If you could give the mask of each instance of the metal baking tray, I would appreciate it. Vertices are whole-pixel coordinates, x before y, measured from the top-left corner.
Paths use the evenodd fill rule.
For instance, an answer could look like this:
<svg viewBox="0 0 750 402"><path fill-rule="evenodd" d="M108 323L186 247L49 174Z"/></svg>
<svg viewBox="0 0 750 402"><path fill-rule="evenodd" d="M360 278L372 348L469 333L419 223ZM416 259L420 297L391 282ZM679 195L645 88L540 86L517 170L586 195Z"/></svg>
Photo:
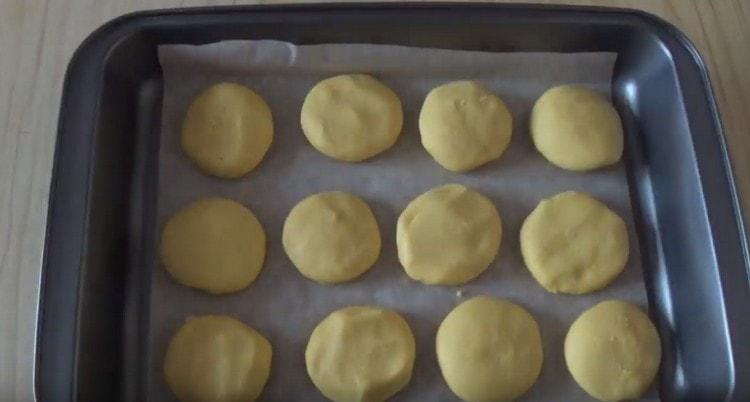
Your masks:
<svg viewBox="0 0 750 402"><path fill-rule="evenodd" d="M613 97L626 129L626 164L638 231L651 313L662 336L664 352L658 390L662 400L750 400L750 298L748 242L718 112L705 67L693 45L673 26L649 14L633 10L580 7L477 4L389 4L300 5L180 9L134 13L115 19L92 33L77 50L69 65L64 84L50 198L35 360L35 391L38 401L145 400L149 273L149 261L154 258L156 239L156 181L162 83L156 49L159 44L180 43L198 44L233 39L276 39L301 44L324 43L371 43L509 52L540 51L570 52L606 51L619 53L612 84Z"/></svg>

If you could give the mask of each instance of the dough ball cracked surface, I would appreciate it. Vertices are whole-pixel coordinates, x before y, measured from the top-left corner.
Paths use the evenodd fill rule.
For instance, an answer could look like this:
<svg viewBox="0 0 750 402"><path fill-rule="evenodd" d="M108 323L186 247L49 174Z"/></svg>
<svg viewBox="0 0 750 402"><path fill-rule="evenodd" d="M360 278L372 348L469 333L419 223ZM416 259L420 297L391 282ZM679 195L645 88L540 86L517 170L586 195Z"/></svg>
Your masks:
<svg viewBox="0 0 750 402"><path fill-rule="evenodd" d="M371 210L363 200L349 193L337 191L314 194L304 199L291 210L284 224L282 240L284 249L294 264L305 277L324 283L336 283L352 280L367 271L377 260L381 247L381 239L377 223Z"/></svg>
<svg viewBox="0 0 750 402"><path fill-rule="evenodd" d="M401 132L403 121L403 114L400 100L392 90L371 76L363 74L352 74L332 77L321 81L314 86L305 98L301 112L301 125L304 133L310 143L320 152L334 159L351 162L358 162L374 156L388 149L395 143Z"/></svg>
<svg viewBox="0 0 750 402"><path fill-rule="evenodd" d="M305 358L308 374L317 388L328 398L336 402L375 402L384 401L398 392L410 381L415 357L415 339L407 322L398 314L392 311L372 306L352 306L335 311L318 324L312 333L305 352Z"/></svg>
<svg viewBox="0 0 750 402"><path fill-rule="evenodd" d="M252 328L233 318L226 316L211 315L191 318L175 333L168 346L164 362L164 372L166 380L174 394L183 402L222 402L253 401L259 397L269 376L272 356L272 347L268 340Z"/></svg>
<svg viewBox="0 0 750 402"><path fill-rule="evenodd" d="M161 240L161 258L166 269L176 281L184 285L217 294L239 291L254 281L261 270L265 258L266 248L266 236L261 224L250 210L235 201L221 198L204 198L193 202L184 207L169 219L163 230Z"/></svg>
<svg viewBox="0 0 750 402"><path fill-rule="evenodd" d="M512 401L528 391L536 381L540 373L543 360L542 342L538 325L533 317L521 306L504 300L485 296L478 296L462 303L451 311L445 318L438 329L436 343L438 362L444 378L453 392L465 401L476 402Z"/></svg>
<svg viewBox="0 0 750 402"><path fill-rule="evenodd" d="M588 394L602 401L617 401L637 399L645 392L657 374L661 358L661 347L658 332L646 314L633 304L615 300L609 300L600 303L580 315L571 326L565 339L565 358L568 368L575 380Z"/></svg>
<svg viewBox="0 0 750 402"><path fill-rule="evenodd" d="M571 85L564 85L549 89L536 102L531 112L530 130L533 141L540 153L554 165L568 170L581 171L591 170L614 164L620 160L623 150L623 129L619 115L611 103L599 94L581 86Z"/></svg>
<svg viewBox="0 0 750 402"><path fill-rule="evenodd" d="M602 289L612 282L624 269L628 258L629 248L627 228L622 218L599 201L585 194L573 191L568 191L541 201L523 223L520 236L522 254L525 264L537 282L547 290L554 293L582 294Z"/></svg>
<svg viewBox="0 0 750 402"><path fill-rule="evenodd" d="M461 172L470 170L500 157L509 145L512 131L512 117L507 107L501 99L478 83L473 81L456 81L434 88L426 97L419 116L419 128L423 145L428 152L440 165L449 170Z"/></svg>
<svg viewBox="0 0 750 402"><path fill-rule="evenodd" d="M187 156L205 173L222 178L238 178L253 170L263 158L271 144L273 136L273 124L271 112L266 102L257 94L248 88L234 83L220 83L207 88L199 94L190 106L183 121L181 140L182 147Z"/></svg>
<svg viewBox="0 0 750 402"><path fill-rule="evenodd" d="M491 201L480 193L459 184L448 184L433 189L421 195L409 203L398 219L397 228L398 257L408 276L418 281L428 284L450 285L463 284L473 279L486 270L498 253L502 234L502 226L500 216Z"/></svg>

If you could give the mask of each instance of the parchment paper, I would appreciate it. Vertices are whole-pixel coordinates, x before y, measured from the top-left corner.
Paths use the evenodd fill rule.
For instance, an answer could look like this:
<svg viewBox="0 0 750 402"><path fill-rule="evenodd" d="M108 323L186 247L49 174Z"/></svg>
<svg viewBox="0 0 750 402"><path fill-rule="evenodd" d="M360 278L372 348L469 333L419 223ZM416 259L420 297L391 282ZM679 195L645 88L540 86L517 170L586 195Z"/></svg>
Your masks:
<svg viewBox="0 0 750 402"><path fill-rule="evenodd" d="M152 401L174 401L162 375L162 362L168 340L189 315L228 314L237 317L266 335L273 344L272 372L261 399L269 401L325 401L306 375L303 352L313 327L330 312L348 305L372 304L394 309L405 315L417 339L417 357L411 382L392 401L457 401L441 377L435 354L435 333L443 317L460 302L481 293L504 298L523 304L539 322L544 343L544 364L540 378L523 400L568 401L592 400L575 383L564 364L563 339L570 324L583 311L604 299L615 298L631 301L645 308L646 299L624 165L587 173L570 172L554 167L535 151L528 135L527 120L534 101L549 87L565 83L580 83L609 96L615 53L497 53L351 44L297 46L277 41L231 41L200 46L184 45L161 46L158 53L164 74L164 89L159 169L158 228L183 205L202 196L225 196L247 205L262 222L268 237L267 261L256 282L242 292L224 296L213 296L179 285L154 260L151 295L149 396ZM614 283L599 293L581 296L554 295L543 290L524 267L519 248L519 230L523 220L541 199L571 189L588 192L608 204L626 220L630 234L631 254L625 271ZM499 256L483 275L463 286L449 287L427 286L407 278L397 259L395 236L397 217L410 200L428 189L452 181L473 187L493 200L503 219L504 233ZM354 282L332 286L319 285L299 275L281 247L281 228L290 209L305 196L325 190L347 190L363 197L374 210L384 244L377 265ZM370 72L397 92L405 109L404 128L399 141L389 150L365 162L352 164L331 160L314 149L304 137L298 120L304 96L317 81L337 73ZM203 88L220 81L235 81L250 87L264 97L272 109L275 126L273 146L257 169L240 180L221 180L201 174L182 153L179 143L180 124L190 103ZM462 175L447 171L434 162L420 144L417 123L422 100L432 87L457 79L476 79L503 98L514 116L512 143L501 159Z"/></svg>

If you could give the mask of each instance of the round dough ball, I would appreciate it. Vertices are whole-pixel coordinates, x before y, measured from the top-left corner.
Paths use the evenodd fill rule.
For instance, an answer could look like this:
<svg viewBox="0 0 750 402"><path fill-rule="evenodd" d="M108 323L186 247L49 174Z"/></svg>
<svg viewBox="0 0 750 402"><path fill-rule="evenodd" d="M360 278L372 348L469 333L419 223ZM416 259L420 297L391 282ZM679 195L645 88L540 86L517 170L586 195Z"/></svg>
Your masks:
<svg viewBox="0 0 750 402"><path fill-rule="evenodd" d="M537 282L547 290L554 293L583 294L602 289L612 282L623 270L628 259L629 249L628 235L625 223L618 215L601 202L585 194L573 191L568 191L541 201L523 223L520 236L521 250L525 264Z"/></svg>
<svg viewBox="0 0 750 402"><path fill-rule="evenodd" d="M252 401L259 397L269 376L272 357L272 347L268 340L252 328L233 318L226 316L211 315L189 318L173 337L168 346L164 362L164 373L169 387L180 400L186 402L219 402Z"/></svg>
<svg viewBox="0 0 750 402"><path fill-rule="evenodd" d="M266 102L253 91L241 85L233 83L218 83L201 92L189 107L182 126L181 144L186 155L205 173L222 178L238 178L251 171L260 163L270 146L273 138L273 124L271 112Z"/></svg>
<svg viewBox="0 0 750 402"><path fill-rule="evenodd" d="M531 112L530 131L535 146L544 157L555 165L564 169L579 171L587 171L614 164L620 160L623 150L623 129L619 115L611 103L599 94L580 86L570 85L563 85L548 90L537 100Z"/></svg>
<svg viewBox="0 0 750 402"><path fill-rule="evenodd" d="M358 162L374 156L388 149L395 143L401 132L403 121L403 114L400 100L392 90L371 76L363 74L352 74L332 77L319 82L311 90L306 97L301 112L301 125L304 133L310 143L320 152L334 159L351 162Z"/></svg>
<svg viewBox="0 0 750 402"><path fill-rule="evenodd" d="M171 217L164 227L161 240L161 257L166 270L181 284L215 294L229 293L241 290L254 281L262 268L266 251L266 238L263 228L253 213L242 205L232 200L220 198L205 198L190 203Z"/></svg>
<svg viewBox="0 0 750 402"><path fill-rule="evenodd" d="M491 201L480 193L458 184L447 184L433 189L421 195L409 203L398 219L397 228L397 243L399 260L411 278L426 284L445 285L456 285L465 283L475 278L485 270L496 257L501 242L502 228L500 216Z"/></svg>
<svg viewBox="0 0 750 402"><path fill-rule="evenodd" d="M386 400L398 392L410 381L415 357L415 339L407 322L397 312L370 306L352 306L335 311L318 324L311 336L305 352L305 358L308 374L317 388L328 398L336 402L377 402Z"/></svg>
<svg viewBox="0 0 750 402"><path fill-rule="evenodd" d="M505 300L484 296L478 296L462 303L451 311L443 321L438 329L436 343L438 362L444 378L452 391L463 400L470 402L509 401L518 398L530 389L540 374L543 360L542 342L537 322L523 307Z"/></svg>
<svg viewBox="0 0 750 402"><path fill-rule="evenodd" d="M419 128L423 146L438 163L448 170L462 172L470 170L500 157L509 145L512 131L512 117L504 102L477 82L469 81L456 81L434 88L426 97L419 116Z"/></svg>
<svg viewBox="0 0 750 402"><path fill-rule="evenodd" d="M637 399L645 392L656 376L661 361L661 347L658 332L646 314L632 304L615 300L607 300L596 305L579 316L571 326L565 339L565 358L568 368L575 380L588 394L602 401L617 401Z"/></svg>
<svg viewBox="0 0 750 402"><path fill-rule="evenodd" d="M349 193L337 191L314 194L304 199L293 208L284 223L282 240L284 249L294 264L304 276L321 283L336 283L352 280L367 271L377 260L381 247L381 239L377 223L371 210L363 200Z"/></svg>

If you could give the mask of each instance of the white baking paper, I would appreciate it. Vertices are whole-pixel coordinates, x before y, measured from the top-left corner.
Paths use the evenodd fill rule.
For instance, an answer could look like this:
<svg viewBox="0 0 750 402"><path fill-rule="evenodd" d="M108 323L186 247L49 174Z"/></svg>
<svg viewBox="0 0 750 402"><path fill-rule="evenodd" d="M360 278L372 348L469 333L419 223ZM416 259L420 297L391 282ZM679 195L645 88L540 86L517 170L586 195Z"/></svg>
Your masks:
<svg viewBox="0 0 750 402"><path fill-rule="evenodd" d="M396 310L404 315L417 337L417 357L411 382L392 401L457 401L440 375L434 348L436 331L443 317L461 301L483 294L509 299L526 307L540 324L544 345L544 362L541 377L522 400L557 401L592 401L576 384L565 367L562 344L568 327L580 313L603 299L618 298L646 307L646 298L624 164L588 173L575 173L556 168L535 151L528 135L528 116L533 103L548 87L577 82L609 96L615 53L497 53L360 44L304 45L265 40L220 42L201 46L175 45L158 47L164 75L164 88L159 166L158 228L182 206L202 196L222 196L237 200L252 209L264 226L268 239L267 259L258 280L242 292L217 297L179 285L171 279L157 260L153 264L150 317L149 396L152 401L174 400L162 376L162 360L168 340L189 315L227 314L238 318L263 333L273 344L272 372L261 399L268 401L325 401L307 376L304 360L304 348L314 326L330 312L348 305L371 304ZM631 254L625 272L607 289L590 295L574 296L549 294L535 282L523 264L519 248L519 230L523 220L541 199L566 190L586 191L606 203L626 220L630 234ZM499 256L485 273L464 286L426 286L407 278L397 259L395 237L397 217L410 200L432 187L453 182L473 187L493 200L503 220L504 232ZM345 190L361 196L374 210L384 242L380 258L370 271L353 282L331 286L317 284L300 275L282 250L281 233L283 222L290 209L303 197L325 190ZM404 107L404 129L397 143L389 150L363 163L343 163L322 155L307 142L300 128L299 115L305 94L320 80L341 73L370 73L396 91ZM275 134L270 150L258 168L240 180L221 180L200 173L185 156L179 145L180 126L188 105L202 89L221 81L234 81L248 86L265 98L274 114ZM451 173L435 163L420 144L417 122L422 101L431 88L450 81L465 79L478 80L506 101L514 119L511 145L501 158L467 174Z"/></svg>

